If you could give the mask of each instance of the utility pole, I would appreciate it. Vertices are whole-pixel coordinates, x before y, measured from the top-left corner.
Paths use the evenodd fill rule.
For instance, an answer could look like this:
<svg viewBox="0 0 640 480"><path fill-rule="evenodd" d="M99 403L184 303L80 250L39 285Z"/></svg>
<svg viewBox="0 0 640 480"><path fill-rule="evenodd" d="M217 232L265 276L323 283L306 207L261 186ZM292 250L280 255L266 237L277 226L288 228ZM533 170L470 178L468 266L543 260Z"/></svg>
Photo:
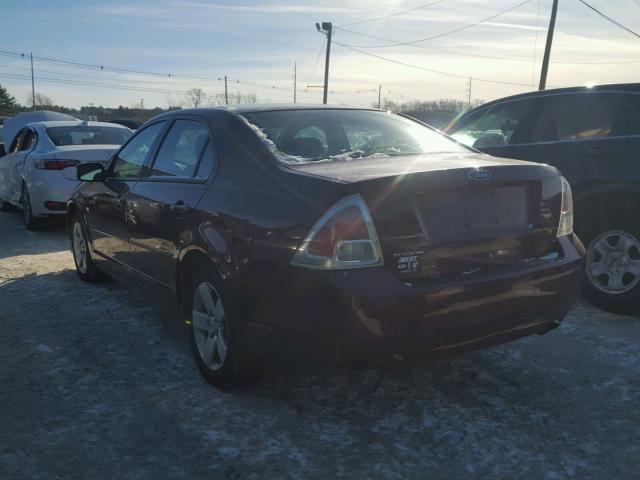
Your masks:
<svg viewBox="0 0 640 480"><path fill-rule="evenodd" d="M472 77L469 77L469 79L467 83L467 87L466 92L468 96L468 105L471 105L472 93Z"/></svg>
<svg viewBox="0 0 640 480"><path fill-rule="evenodd" d="M294 67L293 86L293 103L296 103L297 98L297 65L295 61L294 63Z"/></svg>
<svg viewBox="0 0 640 480"><path fill-rule="evenodd" d="M553 1L552 9L548 31L545 50L543 59L541 75L540 79L539 90L545 90L549 63L552 44L555 26L558 3L558 0Z"/></svg>
<svg viewBox="0 0 640 480"><path fill-rule="evenodd" d="M144 99L142 98L140 102L140 109L143 110L144 110Z"/></svg>
<svg viewBox="0 0 640 480"><path fill-rule="evenodd" d="M35 90L34 73L33 60L33 56L32 51L30 55L31 69L31 73L32 93L32 109L36 111L36 103Z"/></svg>
<svg viewBox="0 0 640 480"><path fill-rule="evenodd" d="M225 75L224 78L224 83L225 91L224 89L225 95L225 105L227 105L229 104L228 100L228 96L227 79L227 75Z"/></svg>
<svg viewBox="0 0 640 480"><path fill-rule="evenodd" d="M380 83L378 90L378 109L381 109L381 85Z"/></svg>
<svg viewBox="0 0 640 480"><path fill-rule="evenodd" d="M324 88L323 99L323 104L327 104L328 91L329 69L330 53L332 34L332 22L322 22L322 24L316 23L316 27L319 32L325 34L327 37L326 55L325 62Z"/></svg>

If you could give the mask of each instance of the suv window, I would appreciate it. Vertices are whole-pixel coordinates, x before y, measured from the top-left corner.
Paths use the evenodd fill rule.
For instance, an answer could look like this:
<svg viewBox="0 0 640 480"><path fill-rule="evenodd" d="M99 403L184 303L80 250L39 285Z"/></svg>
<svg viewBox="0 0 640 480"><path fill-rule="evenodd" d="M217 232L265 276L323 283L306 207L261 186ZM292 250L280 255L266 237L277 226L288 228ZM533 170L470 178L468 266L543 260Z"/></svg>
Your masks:
<svg viewBox="0 0 640 480"><path fill-rule="evenodd" d="M627 128L626 135L640 135L640 94L627 94Z"/></svg>
<svg viewBox="0 0 640 480"><path fill-rule="evenodd" d="M157 155L150 176L170 176L186 178L191 178L195 176L200 159L209 140L207 127L197 121L187 120L176 120L167 134Z"/></svg>
<svg viewBox="0 0 640 480"><path fill-rule="evenodd" d="M515 131L520 124L527 116L532 109L536 99L532 98L502 103L484 110L483 115L472 114L466 119L462 119L459 125L453 127L451 136L462 143L477 148L501 146L510 144Z"/></svg>
<svg viewBox="0 0 640 480"><path fill-rule="evenodd" d="M166 123L163 121L151 125L136 133L126 145L118 154L113 165L112 174L113 178L136 178L140 177L147 158L152 149L157 138Z"/></svg>
<svg viewBox="0 0 640 480"><path fill-rule="evenodd" d="M568 141L586 139L593 139L621 135L624 131L624 106L622 94L591 94L576 94L551 96L544 99L540 112L531 131L530 142Z"/></svg>

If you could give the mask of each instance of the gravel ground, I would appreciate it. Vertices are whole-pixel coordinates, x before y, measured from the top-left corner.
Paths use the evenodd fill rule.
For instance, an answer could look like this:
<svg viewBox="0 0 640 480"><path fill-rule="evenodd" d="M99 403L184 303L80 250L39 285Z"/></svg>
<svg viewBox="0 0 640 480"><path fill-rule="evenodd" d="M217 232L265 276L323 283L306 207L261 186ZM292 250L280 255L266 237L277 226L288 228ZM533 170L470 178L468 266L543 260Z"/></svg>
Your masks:
<svg viewBox="0 0 640 480"><path fill-rule="evenodd" d="M427 364L413 370L324 372L298 378L272 375L244 392L220 393L201 378L191 357L184 328L171 323L172 314L163 306L140 307L133 294L113 281L91 286L76 278L63 227L32 233L22 227L18 213L0 213L0 475L1 479L105 478L196 479L370 478L375 479L449 478L608 479L640 478L640 323L637 318L610 315L583 304L576 306L561 327L544 336L533 336L507 345Z"/></svg>

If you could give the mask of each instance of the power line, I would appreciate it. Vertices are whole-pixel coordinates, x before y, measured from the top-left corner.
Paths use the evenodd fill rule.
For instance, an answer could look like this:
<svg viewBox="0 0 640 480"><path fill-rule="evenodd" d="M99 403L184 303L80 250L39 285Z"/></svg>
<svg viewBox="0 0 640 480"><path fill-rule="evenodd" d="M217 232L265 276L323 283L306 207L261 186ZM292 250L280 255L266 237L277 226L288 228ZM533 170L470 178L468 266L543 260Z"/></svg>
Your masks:
<svg viewBox="0 0 640 480"><path fill-rule="evenodd" d="M640 34L634 31L622 24L613 19L583 0L577 0L586 6L596 13L610 22L621 29L639 38L640 38Z"/></svg>
<svg viewBox="0 0 640 480"><path fill-rule="evenodd" d="M39 56L33 55L34 60L68 66L69 67L95 70L118 73L126 73L147 76L157 77L169 79L181 79L205 81L222 81L225 75L209 76L180 74L162 73L128 69L116 67L106 67L102 65L94 65L73 61L48 57ZM261 86L274 89L290 91L290 88L280 87L273 85L268 85L253 83L238 79L233 78L236 83L242 83L257 86ZM26 55L22 53L3 50L0 50L0 55L26 59Z"/></svg>
<svg viewBox="0 0 640 480"><path fill-rule="evenodd" d="M514 62L529 63L532 59L510 57L467 52L424 45L411 44L410 47L429 50L436 52L472 57L509 61ZM640 63L640 60L624 60L622 61L590 62L570 61L553 61L549 63L568 65L602 65L625 64L635 64ZM390 42L397 42L397 40L375 35L368 34L345 28L341 28L342 31L368 38Z"/></svg>
<svg viewBox="0 0 640 480"><path fill-rule="evenodd" d="M346 26L350 26L362 24L380 20L392 17L401 15L415 11L428 8L429 7L446 1L448 0L437 0L437 1L416 7L404 10L381 16L358 21L346 24L334 28L340 28Z"/></svg>
<svg viewBox="0 0 640 480"><path fill-rule="evenodd" d="M350 47L357 48L387 48L397 46L411 45L442 37L459 32L480 24L491 20L518 8L532 1L533 0L524 0L524 1L483 19L467 24L452 30L428 37L412 41L398 42L390 44L378 45L350 45Z"/></svg>
<svg viewBox="0 0 640 480"><path fill-rule="evenodd" d="M347 48L358 53L376 58L385 61L399 65L447 76L458 78L468 79L469 76L460 74L456 74L428 68L407 63L361 50L358 48L338 42L334 40L335 44L345 48ZM480 78L476 77L471 77L475 80L485 82L507 85L512 85L530 87L529 84L510 82Z"/></svg>

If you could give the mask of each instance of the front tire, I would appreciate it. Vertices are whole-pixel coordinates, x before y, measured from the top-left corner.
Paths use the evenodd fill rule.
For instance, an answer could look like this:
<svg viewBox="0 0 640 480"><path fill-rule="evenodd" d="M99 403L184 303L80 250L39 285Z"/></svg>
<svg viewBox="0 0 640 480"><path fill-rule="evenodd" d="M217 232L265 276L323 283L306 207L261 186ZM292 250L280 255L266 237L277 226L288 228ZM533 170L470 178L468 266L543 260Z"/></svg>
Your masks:
<svg viewBox="0 0 640 480"><path fill-rule="evenodd" d="M636 312L640 304L640 242L638 232L619 224L619 228L601 228L599 232L589 236L588 241L586 260L586 271L584 291L585 296L595 305L609 311L626 314Z"/></svg>
<svg viewBox="0 0 640 480"><path fill-rule="evenodd" d="M239 322L239 316L230 297L226 295L221 279L211 268L202 268L198 274L191 290L190 335L192 351L198 368L207 381L220 389L229 390L246 385L257 378L257 370L244 341Z"/></svg>
<svg viewBox="0 0 640 480"><path fill-rule="evenodd" d="M86 282L96 282L104 279L105 275L96 267L89 252L89 245L86 238L84 226L80 217L76 215L72 222L70 233L71 241L71 248L77 273L80 279Z"/></svg>

